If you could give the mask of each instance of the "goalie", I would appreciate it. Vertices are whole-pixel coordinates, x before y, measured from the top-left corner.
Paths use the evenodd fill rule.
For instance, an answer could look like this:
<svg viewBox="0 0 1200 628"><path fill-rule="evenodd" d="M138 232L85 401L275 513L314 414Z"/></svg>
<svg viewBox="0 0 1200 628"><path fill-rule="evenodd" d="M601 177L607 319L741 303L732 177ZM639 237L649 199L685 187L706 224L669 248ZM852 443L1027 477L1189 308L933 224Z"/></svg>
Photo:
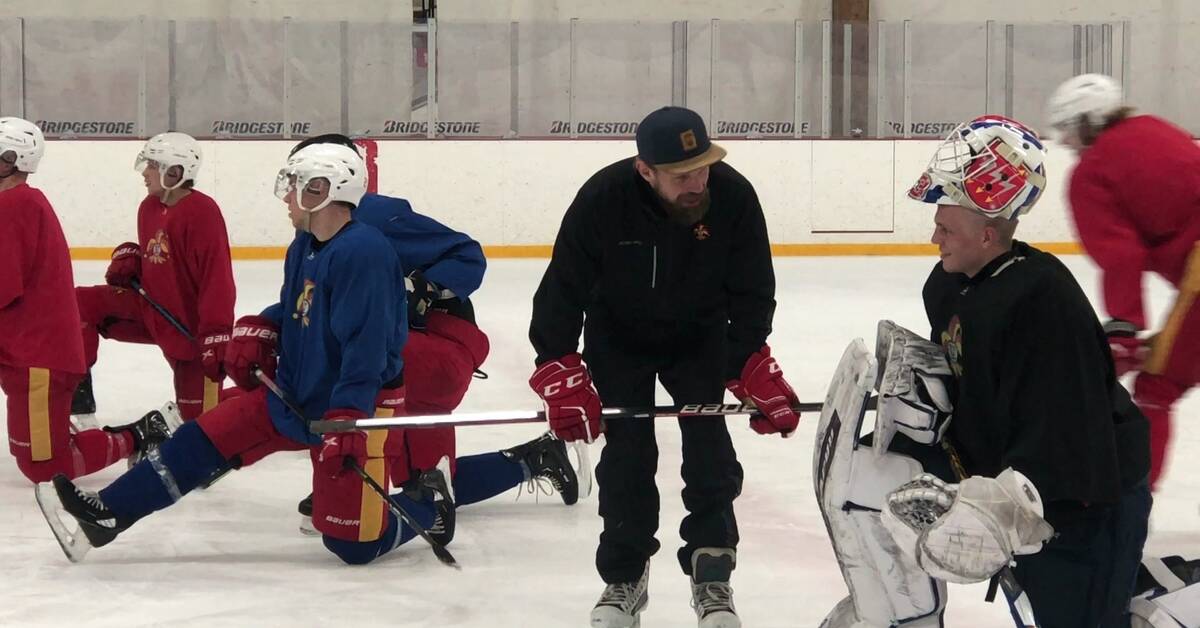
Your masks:
<svg viewBox="0 0 1200 628"><path fill-rule="evenodd" d="M941 257L924 285L923 296L933 343L884 320L873 357L859 340L847 350L827 398L813 458L817 496L850 593L825 619L825 627L941 626L946 600L945 582L979 582L999 573L1011 602L1026 602L1041 628L1129 626L1128 609L1146 535L1150 506L1148 425L1116 378L1104 331L1084 293L1064 265L1053 256L1013 239L1019 217L1033 207L1045 187L1044 150L1036 134L1016 121L985 115L954 129L908 194L914 199L937 205L933 238ZM858 436L872 384L880 389L875 433L860 441ZM1018 625L1033 625L1033 620L1014 603Z"/></svg>

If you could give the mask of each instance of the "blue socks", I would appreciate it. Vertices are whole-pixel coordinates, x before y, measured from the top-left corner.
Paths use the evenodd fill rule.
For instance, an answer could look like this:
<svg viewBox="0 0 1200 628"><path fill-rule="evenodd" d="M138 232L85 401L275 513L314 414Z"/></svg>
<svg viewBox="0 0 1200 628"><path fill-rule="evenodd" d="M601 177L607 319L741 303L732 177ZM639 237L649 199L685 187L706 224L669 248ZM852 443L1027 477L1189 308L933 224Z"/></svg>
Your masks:
<svg viewBox="0 0 1200 628"><path fill-rule="evenodd" d="M456 475L453 479L456 506L464 506L489 499L519 485L526 480L526 472L522 464L506 457L498 452L456 458Z"/></svg>
<svg viewBox="0 0 1200 628"><path fill-rule="evenodd" d="M187 422L153 452L99 493L101 500L117 516L131 523L155 511L166 508L197 487L201 482L229 465L195 422Z"/></svg>

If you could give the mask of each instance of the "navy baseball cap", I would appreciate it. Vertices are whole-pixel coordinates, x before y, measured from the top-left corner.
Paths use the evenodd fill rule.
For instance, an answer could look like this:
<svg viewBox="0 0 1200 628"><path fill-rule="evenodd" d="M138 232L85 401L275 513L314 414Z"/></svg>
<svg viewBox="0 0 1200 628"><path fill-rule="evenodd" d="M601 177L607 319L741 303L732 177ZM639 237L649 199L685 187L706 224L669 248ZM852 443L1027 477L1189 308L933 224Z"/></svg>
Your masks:
<svg viewBox="0 0 1200 628"><path fill-rule="evenodd" d="M726 156L726 150L710 141L703 119L696 112L682 107L669 106L658 109L646 116L639 125L636 132L636 142L639 158L646 163L671 174L681 174L718 162Z"/></svg>

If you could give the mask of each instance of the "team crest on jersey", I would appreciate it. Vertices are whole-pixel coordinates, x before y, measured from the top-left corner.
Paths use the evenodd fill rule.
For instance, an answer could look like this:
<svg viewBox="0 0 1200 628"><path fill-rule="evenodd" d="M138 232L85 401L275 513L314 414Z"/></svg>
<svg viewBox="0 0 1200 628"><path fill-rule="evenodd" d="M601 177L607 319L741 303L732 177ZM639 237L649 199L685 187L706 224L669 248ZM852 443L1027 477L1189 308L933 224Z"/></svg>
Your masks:
<svg viewBox="0 0 1200 628"><path fill-rule="evenodd" d="M962 336L962 326L959 318L956 314L951 319L947 330L943 331L941 335L941 343L946 354L950 366L956 377L963 377L962 359L963 355Z"/></svg>
<svg viewBox="0 0 1200 628"><path fill-rule="evenodd" d="M696 240L702 241L708 239L711 235L710 231L707 226L702 223L699 223L693 229L693 233Z"/></svg>
<svg viewBox="0 0 1200 628"><path fill-rule="evenodd" d="M169 258L169 250L170 248L167 236L163 230L159 229L154 236L147 243L145 249L145 257L155 264L161 264L166 262Z"/></svg>
<svg viewBox="0 0 1200 628"><path fill-rule="evenodd" d="M308 327L310 322L309 313L311 309L315 283L310 280L305 280L302 292L297 299L295 309L292 315L293 319L300 319L303 327Z"/></svg>

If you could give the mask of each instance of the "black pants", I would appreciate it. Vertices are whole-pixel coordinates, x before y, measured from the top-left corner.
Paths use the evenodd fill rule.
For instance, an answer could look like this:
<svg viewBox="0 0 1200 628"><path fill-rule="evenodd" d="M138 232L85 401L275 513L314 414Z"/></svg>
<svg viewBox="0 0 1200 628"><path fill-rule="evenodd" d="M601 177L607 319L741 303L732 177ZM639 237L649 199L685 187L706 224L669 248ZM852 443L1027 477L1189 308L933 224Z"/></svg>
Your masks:
<svg viewBox="0 0 1200 628"><path fill-rule="evenodd" d="M655 477L658 455L653 418L626 418L606 421L605 444L595 475L599 486L599 507L604 523L596 558L597 570L607 584L638 580L647 561L661 546L655 538L660 506ZM724 328L679 337L677 342L623 343L607 332L589 328L585 334L585 356L603 404L610 406L653 406L656 375L676 403L720 403L724 398ZM688 512L679 529L685 545L677 554L684 573L691 574L691 554L699 547L735 548L739 539L732 501L740 494L743 476L723 417L691 417L678 420L682 436L683 504Z"/></svg>

